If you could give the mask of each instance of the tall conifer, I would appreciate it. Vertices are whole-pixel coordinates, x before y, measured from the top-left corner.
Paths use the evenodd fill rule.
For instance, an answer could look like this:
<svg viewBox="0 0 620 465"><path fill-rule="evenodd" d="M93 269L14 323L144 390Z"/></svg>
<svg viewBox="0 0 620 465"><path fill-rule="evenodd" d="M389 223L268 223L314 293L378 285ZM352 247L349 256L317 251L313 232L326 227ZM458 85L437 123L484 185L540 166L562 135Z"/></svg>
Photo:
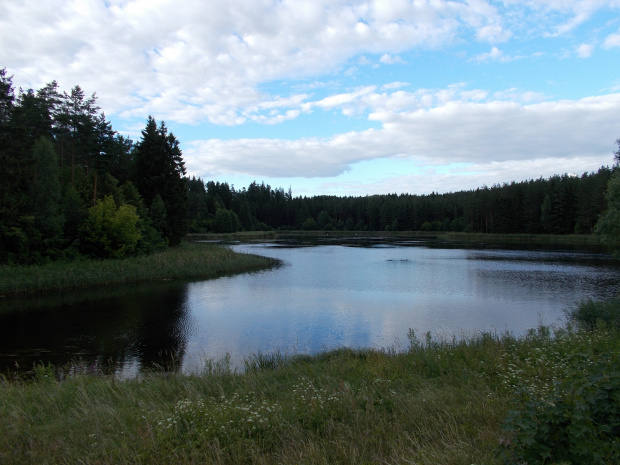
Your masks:
<svg viewBox="0 0 620 465"><path fill-rule="evenodd" d="M162 121L158 127L153 117L149 116L146 126L142 133L142 137L136 146L134 183L147 205L151 208L158 194L165 205L165 216L166 220L164 233L171 246L178 245L182 237L186 234L189 203L185 179L185 167L178 141L172 133L168 133L168 129Z"/></svg>

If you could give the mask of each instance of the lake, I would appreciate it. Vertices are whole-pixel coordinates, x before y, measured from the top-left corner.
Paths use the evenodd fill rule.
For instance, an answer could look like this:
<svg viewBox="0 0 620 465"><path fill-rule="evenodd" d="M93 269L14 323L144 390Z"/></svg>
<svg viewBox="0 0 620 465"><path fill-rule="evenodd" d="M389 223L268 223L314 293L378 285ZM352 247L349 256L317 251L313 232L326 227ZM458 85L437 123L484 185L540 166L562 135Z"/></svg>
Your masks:
<svg viewBox="0 0 620 465"><path fill-rule="evenodd" d="M59 366L77 362L94 370L112 371L130 377L144 369L161 368L169 370L199 371L208 359L218 359L229 353L233 367L241 367L244 357L258 353L310 354L339 347L406 349L410 327L420 336L429 331L441 337L462 336L478 331L511 332L518 335L537 325L563 322L565 310L584 298L608 298L620 291L620 267L603 253L543 249L519 250L497 247L476 247L412 239L326 238L309 242L294 240L228 244L236 251L278 258L283 265L269 270L189 283L168 282L1 302L0 311L0 367L3 372L29 370L34 363L49 363Z"/></svg>

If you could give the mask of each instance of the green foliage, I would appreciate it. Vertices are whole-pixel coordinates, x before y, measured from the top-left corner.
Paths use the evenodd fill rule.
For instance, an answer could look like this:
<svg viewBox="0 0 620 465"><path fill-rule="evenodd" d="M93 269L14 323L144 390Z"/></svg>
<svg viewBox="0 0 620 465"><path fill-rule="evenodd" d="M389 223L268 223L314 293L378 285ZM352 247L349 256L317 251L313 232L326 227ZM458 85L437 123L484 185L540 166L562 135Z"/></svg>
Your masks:
<svg viewBox="0 0 620 465"><path fill-rule="evenodd" d="M620 298L616 297L603 301L596 301L591 299L580 302L575 309L569 312L570 318L589 329L593 329L599 325L605 325L620 328Z"/></svg>
<svg viewBox="0 0 620 465"><path fill-rule="evenodd" d="M302 230L316 230L318 226L317 225L315 219L310 217L305 219L301 227Z"/></svg>
<svg viewBox="0 0 620 465"><path fill-rule="evenodd" d="M33 368L34 380L13 382L0 379L0 457L3 463L44 462L125 463L129 462L162 463L328 463L351 464L381 463L452 464L607 464L618 463L620 338L617 330L577 331L570 327L556 328L540 327L521 337L483 333L447 340L426 334L419 340L412 330L409 335L411 345L408 351L339 349L314 355L258 355L247 360L245 373L232 370L228 357L221 362L206 361L204 373L146 373L136 379L123 380L97 375L72 375L50 383L55 368L41 365ZM204 250L226 254L228 249L199 246ZM504 439L498 456L498 438ZM197 244L188 256L196 256Z"/></svg>
<svg viewBox="0 0 620 465"><path fill-rule="evenodd" d="M213 227L214 232L219 233L230 233L235 232L239 230L240 224L239 220L237 216L233 211L221 208L216 211L214 220Z"/></svg>
<svg viewBox="0 0 620 465"><path fill-rule="evenodd" d="M230 273L261 270L277 265L276 260L249 254L238 254L228 248L205 244L183 243L179 247L167 249L157 253L127 257L121 260L115 259L102 260L82 258L74 261L57 261L38 266L16 265L0 265L0 295L17 295L49 292L71 289L107 286L132 283L176 279L212 279Z"/></svg>
<svg viewBox="0 0 620 465"><path fill-rule="evenodd" d="M71 244L78 238L80 228L88 215L88 210L84 202L77 191L73 186L69 185L64 192L62 200L62 206L64 218L64 237L67 242Z"/></svg>
<svg viewBox="0 0 620 465"><path fill-rule="evenodd" d="M614 248L618 248L620 241L620 171L616 171L611 177L608 183L606 195L607 205L607 209L604 214L600 217L596 225L595 232L600 235L602 242Z"/></svg>
<svg viewBox="0 0 620 465"><path fill-rule="evenodd" d="M504 429L508 435L503 442L503 455L507 463L527 463L531 465L550 463L575 463L602 464L617 463L620 459L620 343L615 332L573 333L570 329L559 331L554 335L549 331L532 332L528 337L530 353L519 353L519 349L507 353L505 383L512 393L511 408L504 422Z"/></svg>
<svg viewBox="0 0 620 465"><path fill-rule="evenodd" d="M59 174L59 167L57 157L52 142L46 138L41 137L37 140L33 149L34 176L31 185L30 200L33 204L32 208L34 215L36 225L41 232L48 237L59 235L62 230L63 219L60 213L61 189Z"/></svg>
<svg viewBox="0 0 620 465"><path fill-rule="evenodd" d="M165 218L159 217L154 223L154 228L158 230L157 221L163 220L164 224L161 232L171 246L177 246L187 231L189 207L188 188L186 181L183 177L185 173L185 168L178 140L168 130L163 122L158 126L153 118L149 117L140 141L136 146L134 183L147 205L153 205L159 195L165 206Z"/></svg>
<svg viewBox="0 0 620 465"><path fill-rule="evenodd" d="M139 218L133 205L122 205L117 209L114 199L110 196L106 196L103 201L98 201L96 205L89 209L88 217L81 229L81 244L83 253L98 258L121 258L133 252L141 236L138 226Z"/></svg>
<svg viewBox="0 0 620 465"><path fill-rule="evenodd" d="M551 221L552 209L552 204L550 195L546 194L542 204L541 205L541 216L540 220L543 230L548 233L552 232L552 225Z"/></svg>

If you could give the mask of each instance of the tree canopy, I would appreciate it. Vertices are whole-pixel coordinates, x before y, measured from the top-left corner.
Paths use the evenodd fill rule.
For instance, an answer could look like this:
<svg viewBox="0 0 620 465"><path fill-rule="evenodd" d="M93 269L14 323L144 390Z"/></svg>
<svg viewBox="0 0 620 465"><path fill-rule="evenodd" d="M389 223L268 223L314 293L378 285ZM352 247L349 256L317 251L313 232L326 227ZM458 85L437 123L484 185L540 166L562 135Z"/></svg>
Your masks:
<svg viewBox="0 0 620 465"><path fill-rule="evenodd" d="M55 80L36 91L30 89L16 93L6 69L0 69L0 177L0 263L36 263L83 254L97 257L120 256L157 250L167 245L177 245L186 232L189 203L185 177L185 170L179 143L162 122L158 126L152 117L148 117L143 137L138 144L116 133L97 104L96 94L87 95L80 86L74 86L69 93L60 91Z"/></svg>

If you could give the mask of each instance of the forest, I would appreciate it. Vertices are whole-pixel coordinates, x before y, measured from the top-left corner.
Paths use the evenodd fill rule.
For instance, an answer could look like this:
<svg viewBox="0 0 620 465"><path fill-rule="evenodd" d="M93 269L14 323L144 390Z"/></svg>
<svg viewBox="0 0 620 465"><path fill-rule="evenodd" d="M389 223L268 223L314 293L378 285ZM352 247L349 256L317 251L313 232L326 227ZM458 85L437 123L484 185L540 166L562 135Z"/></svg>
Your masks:
<svg viewBox="0 0 620 465"><path fill-rule="evenodd" d="M158 123L149 115L139 141L135 142L117 133L98 106L96 94L88 95L77 85L69 93L60 91L56 80L37 90L16 90L6 69L0 69L0 257L0 263L35 264L83 257L114 258L147 253L178 245L186 233L197 233L272 230L417 231L459 231L480 233L591 234L606 207L606 186L617 167L600 167L598 171L579 175L567 174L451 193L421 195L395 194L342 197L330 196L294 197L292 191L255 182L238 190L232 185L187 176L179 142L162 121Z"/></svg>

